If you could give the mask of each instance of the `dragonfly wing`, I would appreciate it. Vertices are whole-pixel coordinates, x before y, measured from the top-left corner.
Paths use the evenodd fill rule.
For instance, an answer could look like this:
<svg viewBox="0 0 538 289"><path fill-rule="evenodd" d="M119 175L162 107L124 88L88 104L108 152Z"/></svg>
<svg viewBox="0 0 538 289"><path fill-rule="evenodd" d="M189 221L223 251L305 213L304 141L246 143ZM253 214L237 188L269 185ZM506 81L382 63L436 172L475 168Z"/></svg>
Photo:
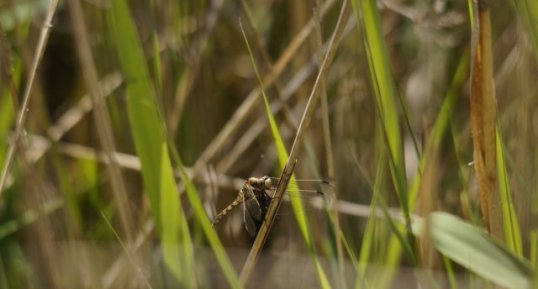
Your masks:
<svg viewBox="0 0 538 289"><path fill-rule="evenodd" d="M247 214L248 214L255 220L259 222L262 221L262 210L260 204L256 198L250 198L252 199L248 199L245 203L246 210L248 211Z"/></svg>
<svg viewBox="0 0 538 289"><path fill-rule="evenodd" d="M248 208L249 208L249 204L246 204L250 201L252 201L252 199L250 199L243 203L243 216L245 228L251 237L255 236L257 232L257 227L252 215L251 214Z"/></svg>

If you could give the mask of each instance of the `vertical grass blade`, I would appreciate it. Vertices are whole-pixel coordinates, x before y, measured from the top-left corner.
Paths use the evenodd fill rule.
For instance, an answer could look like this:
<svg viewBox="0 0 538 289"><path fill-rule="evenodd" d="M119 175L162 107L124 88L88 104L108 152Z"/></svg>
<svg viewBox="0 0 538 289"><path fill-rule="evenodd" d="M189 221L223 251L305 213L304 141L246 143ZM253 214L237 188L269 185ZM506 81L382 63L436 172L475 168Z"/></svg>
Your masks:
<svg viewBox="0 0 538 289"><path fill-rule="evenodd" d="M521 257L523 256L522 241L520 228L512 198L512 194L504 156L504 147L503 147L499 130L497 128L496 139L497 161L499 193L501 202L502 212L502 216L505 239L507 246L511 251L513 253Z"/></svg>
<svg viewBox="0 0 538 289"><path fill-rule="evenodd" d="M127 87L127 97L128 113L136 150L141 162L145 190L148 195L157 226L160 230L161 226L160 211L160 192L162 149L165 142L165 132L155 98L154 89L148 72L142 47L137 34L134 23L131 17L125 0L112 1L112 8L109 15L112 26L121 67Z"/></svg>
<svg viewBox="0 0 538 289"><path fill-rule="evenodd" d="M426 143L426 147L431 147L431 149L436 150L440 149L443 138L446 133L456 102L458 96L458 92L464 83L468 74L468 66L469 54L467 50L461 57L453 78L450 87L445 96L436 120L429 138ZM399 242L400 242L396 236L391 236L387 250L386 265L395 266L397 265L402 247ZM414 204L417 197L421 181L421 174L417 174L411 185L409 190L410 204L410 210L414 211ZM419 166L419 170L422 170L430 160L428 158L428 154L423 154ZM387 277L383 281L388 282Z"/></svg>
<svg viewBox="0 0 538 289"><path fill-rule="evenodd" d="M538 274L538 230L535 229L530 232L530 260L535 269L536 267L535 274Z"/></svg>
<svg viewBox="0 0 538 289"><path fill-rule="evenodd" d="M10 127L11 127L14 114L13 107L14 107L12 103L7 91L4 91L0 100L0 138L5 139L8 137ZM0 166L3 166L5 157L6 146L5 142L0 142Z"/></svg>
<svg viewBox="0 0 538 289"><path fill-rule="evenodd" d="M16 97L16 92L22 75L21 62L18 58L12 61L10 67L0 68L1 69L10 70L11 72L5 84L0 89L0 139L7 139L9 134L10 129L13 123L17 104L15 103ZM7 146L7 142L0 142L0 167L4 166L5 153ZM7 62L7 60L0 57L0 61ZM4 52L6 58L10 55L6 52ZM5 47L0 46L3 50ZM0 42L3 41L1 38Z"/></svg>
<svg viewBox="0 0 538 289"><path fill-rule="evenodd" d="M388 153L389 166L393 182L406 223L405 229L407 236L406 240L409 244L401 244L399 239L394 235L389 239L386 249L386 256L384 262L388 269L386 274L380 278L379 288L383 288L390 284L393 272L400 259L402 246L413 245L411 230L410 204L408 193L402 142L396 102L398 98L395 82L392 75L389 60L390 58L384 43L383 34L379 12L375 0L352 1L355 14L361 26L363 35L363 42L367 56L370 77L375 96L377 111L377 115L382 127L384 140Z"/></svg>
<svg viewBox="0 0 538 289"><path fill-rule="evenodd" d="M382 152L378 158L378 162L375 179L372 190L373 190L372 200L370 204L373 213L368 217L360 249L359 264L357 282L356 287L360 288L364 285L366 280L365 277L366 271L368 267L368 263L372 261L371 257L373 254L376 241L376 226L379 219L378 215L376 213L378 206L377 207L378 194L381 192L380 187L382 184L381 179L383 179L385 170L383 156Z"/></svg>
<svg viewBox="0 0 538 289"><path fill-rule="evenodd" d="M149 197L153 215L155 219L162 242L164 259L169 269L178 280L187 286L192 287L196 286L194 275L194 259L192 253L192 244L184 214L180 205L167 147L167 141L162 118L155 100L154 88L149 75L142 48L125 0L112 1L109 19L113 28L120 62L127 86L128 113L137 153L142 163L142 173L145 192Z"/></svg>
<svg viewBox="0 0 538 289"><path fill-rule="evenodd" d="M384 43L381 23L376 1L370 0L358 1L352 1L356 17L362 20L362 24L364 36L364 46L366 50L372 85L375 95L379 118L382 124L386 144L388 148L390 158L390 168L395 188L400 200L400 204L408 225L410 224L409 202L402 142L396 102L398 98L395 82L392 75L389 60L390 58Z"/></svg>
<svg viewBox="0 0 538 289"><path fill-rule="evenodd" d="M182 281L182 285L191 288L196 288L197 286L194 268L193 246L191 241L189 229L186 218L178 199L178 193L175 181L169 177L173 175L166 143L162 143L161 174L160 206L162 230L161 238L161 242L163 249L164 260L170 269L177 278Z"/></svg>

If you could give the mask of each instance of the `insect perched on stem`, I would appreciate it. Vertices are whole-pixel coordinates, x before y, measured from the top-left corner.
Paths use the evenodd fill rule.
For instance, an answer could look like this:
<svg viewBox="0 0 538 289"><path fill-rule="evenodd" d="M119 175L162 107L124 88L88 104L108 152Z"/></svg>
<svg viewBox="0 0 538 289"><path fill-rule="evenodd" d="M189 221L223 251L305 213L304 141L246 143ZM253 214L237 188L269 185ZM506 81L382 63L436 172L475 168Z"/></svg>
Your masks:
<svg viewBox="0 0 538 289"><path fill-rule="evenodd" d="M268 191L273 190L273 180L279 178L264 176L259 178L253 177L250 178L244 183L237 196L233 201L214 218L213 224L217 224L238 205L242 203L243 211L243 220L245 228L251 237L255 237L263 221L272 198L268 193ZM318 180L297 180L300 181L314 181L321 182ZM326 181L320 181L323 183L328 184ZM319 191L314 191L317 193L322 193ZM310 190L302 190L306 192Z"/></svg>
<svg viewBox="0 0 538 289"><path fill-rule="evenodd" d="M246 230L252 238L255 236L259 227L263 221L268 208L272 198L265 191L271 189L272 185L272 181L270 177L265 176L260 178L250 177L244 184L234 201L216 216L213 222L213 225L217 223L233 209L236 205L243 204L243 220Z"/></svg>

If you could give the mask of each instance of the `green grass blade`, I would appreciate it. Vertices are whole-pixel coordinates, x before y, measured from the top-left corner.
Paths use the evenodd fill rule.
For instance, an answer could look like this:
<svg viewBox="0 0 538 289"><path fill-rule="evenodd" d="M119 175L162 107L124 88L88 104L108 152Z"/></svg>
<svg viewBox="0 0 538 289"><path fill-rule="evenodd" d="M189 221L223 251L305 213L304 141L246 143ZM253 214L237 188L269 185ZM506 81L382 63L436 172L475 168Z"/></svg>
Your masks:
<svg viewBox="0 0 538 289"><path fill-rule="evenodd" d="M505 239L508 247L513 253L521 257L523 254L521 233L519 223L515 211L515 207L512 198L512 194L507 170L505 162L504 152L504 148L498 128L497 127L496 140L497 162L499 194L500 195L502 210L502 215Z"/></svg>
<svg viewBox="0 0 538 289"><path fill-rule="evenodd" d="M161 183L160 198L161 202L160 207L162 227L161 242L163 249L164 260L177 279L182 281L182 284L189 288L197 288L194 267L193 246L191 240L188 224L182 208L178 200L178 193L175 181L168 176L174 175L169 162L169 156L166 144L163 142L161 164Z"/></svg>
<svg viewBox="0 0 538 289"><path fill-rule="evenodd" d="M384 44L382 27L376 1L370 0L358 1L352 1L355 14L357 18L362 20L363 41L368 61L369 73L374 91L379 119L383 127L384 140L388 149L389 161L392 178L404 217L406 221L406 241L413 242L410 230L411 219L410 214L410 203L408 193L402 141L400 131L396 101L398 97L395 82L392 75L389 60L390 58ZM393 235L389 241L385 263L388 268L386 276L378 279L383 283L380 288L387 286L392 278L390 276L400 259L402 245L406 247L409 245L399 243L399 239Z"/></svg>
<svg viewBox="0 0 538 289"><path fill-rule="evenodd" d="M454 269L450 260L450 259L445 256L442 257L443 261L444 267L446 271L448 281L450 286L448 287L451 289L457 289L457 283L455 275Z"/></svg>
<svg viewBox="0 0 538 289"><path fill-rule="evenodd" d="M228 281L228 285L232 288L241 288L240 282L231 262L211 223L206 214L198 193L195 187L192 183L184 167L180 157L175 150L172 150L172 155L179 168L187 196L193 208L195 216L216 256L217 260L223 271Z"/></svg>
<svg viewBox="0 0 538 289"><path fill-rule="evenodd" d="M163 77L161 71L162 71L161 54L161 46L159 42L159 36L156 30L154 29L151 36L152 44L153 61L152 62L153 73L158 91L162 91L163 81ZM155 15L156 11L156 4L154 0L151 0L150 3L152 15L152 22L156 23Z"/></svg>
<svg viewBox="0 0 538 289"><path fill-rule="evenodd" d="M430 136L427 142L427 146L432 146L432 149L438 150L440 148L443 138L446 133L457 99L459 90L464 83L468 74L468 65L469 53L465 52L460 59L458 66L456 70L450 87L445 97L437 118L435 122ZM402 247L397 238L394 236L390 239L387 251L387 258L385 262L386 266L396 266L400 259L400 254ZM413 211L416 198L417 198L421 180L421 174L417 174L411 185L409 192L410 200L410 210ZM423 154L419 166L419 171L425 167L428 161L427 154Z"/></svg>
<svg viewBox="0 0 538 289"><path fill-rule="evenodd" d="M389 61L389 56L383 40L383 33L376 1L370 0L358 1L352 1L356 17L362 21L364 36L364 44L367 55L371 79L375 94L376 102L378 110L378 115L382 123L390 158L392 176L396 190L400 199L402 210L409 224L410 221L409 206L409 201L407 193L407 185L403 152L403 147L400 130L396 101L398 98L396 87L392 74Z"/></svg>
<svg viewBox="0 0 538 289"><path fill-rule="evenodd" d="M533 270L531 266L493 241L483 230L471 225L452 215L441 212L435 212L430 214L431 222L431 226L430 230L433 243L436 249L443 254L464 267L482 277L499 285L509 288L530 288L532 281ZM420 235L425 229L424 224L417 221L413 231Z"/></svg>
<svg viewBox="0 0 538 289"><path fill-rule="evenodd" d="M182 208L180 204L167 148L167 141L163 121L155 100L154 88L148 73L143 50L125 0L118 0L111 3L110 21L112 24L120 62L127 86L128 113L137 153L142 164L142 173L145 191L149 197L152 210L163 245L163 253L166 264L176 278L191 287L196 285L193 271L195 267L192 253L184 254L187 250L192 252L192 244Z"/></svg>
<svg viewBox="0 0 538 289"><path fill-rule="evenodd" d="M15 96L11 96L12 90L11 92L9 88L9 84L5 83L0 90L0 139L7 139L10 130L15 119L15 114L13 100ZM13 65L9 68L12 69L12 79L5 79L8 81L13 81L13 86L19 86L21 75L21 62L19 58L12 61ZM0 142L0 165L3 166L3 160L5 156L5 150L7 147L7 142Z"/></svg>
<svg viewBox="0 0 538 289"><path fill-rule="evenodd" d="M377 223L379 220L377 213L372 213L368 218L367 221L360 250L359 263L359 268L357 281L357 285L361 285L364 283L366 270L368 266L368 263L372 261L371 257L376 240L375 230ZM373 191L372 201L370 205L372 210L372 212L376 212L378 205L377 207L378 194L381 192L380 187L382 184L381 179L385 178L384 177L384 171L385 171L383 158L381 156L378 160L376 175L373 187L372 189Z"/></svg>
<svg viewBox="0 0 538 289"><path fill-rule="evenodd" d="M314 263L318 277L323 288L329 288L331 287L324 271L315 254L313 242L305 212L304 206L301 199L298 186L294 176L293 175L288 185L290 199L295 216L299 227ZM254 70L260 84L263 98L270 126L275 143L280 166L281 170L283 170L288 159L288 153L285 146L272 112L270 105L263 86L263 82L257 66L249 43L241 24L241 28Z"/></svg>
<svg viewBox="0 0 538 289"><path fill-rule="evenodd" d="M392 272L396 265L397 260L389 263L387 261L390 256L400 256L402 248L410 260L414 260L415 258L411 249L405 239L403 227L395 221L389 212L383 192L385 183L386 157L382 150L380 156L378 157L376 175L372 190L373 194L371 204L371 213L368 218L360 252L358 275L356 287L361 288L367 284L366 273L369 263L374 263L379 261L384 262L389 265L386 272ZM380 278L374 278L373 282L375 287L380 288L384 288L390 279L385 275ZM377 234L379 230L384 230L388 233L392 233L389 243L379 240L379 235ZM383 218L379 218L378 213L378 208L382 209ZM375 256L376 248L383 248L379 254ZM389 230L381 229L386 227L380 225L388 225Z"/></svg>
<svg viewBox="0 0 538 289"><path fill-rule="evenodd" d="M112 1L112 7L110 17L120 63L127 87L127 95L128 113L136 150L141 162L145 190L150 199L150 203L159 231L161 226L160 213L160 196L161 164L163 144L165 140L165 133L161 117L155 100L154 89L147 68L143 51L125 0Z"/></svg>
<svg viewBox="0 0 538 289"><path fill-rule="evenodd" d="M407 240L411 241L412 237L410 230L410 206L408 193L402 142L396 102L398 98L395 82L392 76L387 50L384 43L382 27L376 1L370 0L360 1L356 0L352 2L355 14L361 25L364 45L367 56L370 77L375 95L377 110L377 114L383 128L383 136L388 152L388 157L392 178L404 217L406 221L407 233ZM383 277L379 278L383 284L378 287L382 288L390 284L392 272L400 260L402 245L393 234L388 243L386 258L384 262L388 269Z"/></svg>
<svg viewBox="0 0 538 289"><path fill-rule="evenodd" d="M8 93L4 93L2 98L0 100L0 139L7 139L9 132L9 130L13 122L14 118L13 106L10 99L12 98L8 97ZM4 163L5 154L7 147L7 142L0 142L0 167L3 167Z"/></svg>

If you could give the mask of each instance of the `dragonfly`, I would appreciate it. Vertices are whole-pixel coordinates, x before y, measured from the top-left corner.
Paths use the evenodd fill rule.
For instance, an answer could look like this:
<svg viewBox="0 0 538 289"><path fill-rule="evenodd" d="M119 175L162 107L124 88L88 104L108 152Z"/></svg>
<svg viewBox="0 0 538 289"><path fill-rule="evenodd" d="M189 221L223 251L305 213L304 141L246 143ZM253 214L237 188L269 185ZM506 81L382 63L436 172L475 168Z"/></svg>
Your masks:
<svg viewBox="0 0 538 289"><path fill-rule="evenodd" d="M269 195L268 191L274 190L274 180L278 180L278 178L272 177L264 176L259 178L255 177L251 177L244 183L237 196L233 201L214 218L213 225L218 223L236 207L241 204L243 209L243 221L246 231L251 237L255 237L264 219L270 204L272 200L272 196ZM297 182L320 182L325 184L329 184L329 182L322 180L297 180ZM320 191L308 190L301 190L308 192L314 192L324 194Z"/></svg>

